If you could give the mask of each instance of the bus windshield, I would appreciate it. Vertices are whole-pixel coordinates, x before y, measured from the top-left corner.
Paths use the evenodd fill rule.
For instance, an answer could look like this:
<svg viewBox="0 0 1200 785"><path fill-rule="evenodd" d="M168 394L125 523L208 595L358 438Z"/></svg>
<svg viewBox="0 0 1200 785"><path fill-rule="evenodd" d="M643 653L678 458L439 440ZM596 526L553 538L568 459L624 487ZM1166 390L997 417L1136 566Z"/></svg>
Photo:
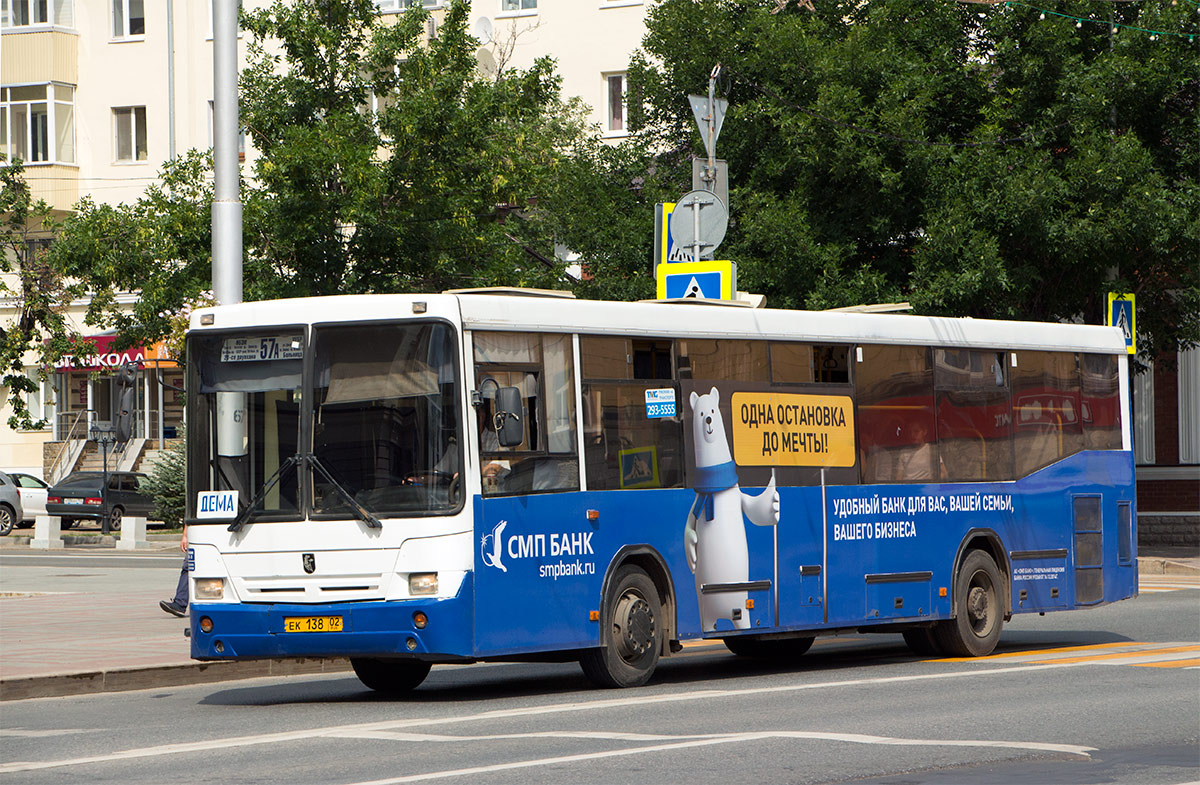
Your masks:
<svg viewBox="0 0 1200 785"><path fill-rule="evenodd" d="M243 505L249 503L265 486L271 486L250 517L293 518L299 514L300 478L293 457L299 453L302 376L305 342L304 327L296 326L269 330L191 336L188 345L188 427L190 431L188 463L189 485L194 491L236 490ZM189 517L194 517L195 493L188 498Z"/></svg>
<svg viewBox="0 0 1200 785"><path fill-rule="evenodd" d="M189 476L191 508L197 491L237 489L244 521L295 520L308 513L318 518L409 515L443 514L461 507L458 478L461 463L458 367L453 328L441 322L389 323L315 326L309 338L304 327L193 336L189 344Z"/></svg>
<svg viewBox="0 0 1200 785"><path fill-rule="evenodd" d="M313 456L322 469L314 473L314 513L347 514L346 494L376 515L447 512L461 504L458 479L461 464L458 374L453 329L445 323L386 323L316 326L313 332Z"/></svg>

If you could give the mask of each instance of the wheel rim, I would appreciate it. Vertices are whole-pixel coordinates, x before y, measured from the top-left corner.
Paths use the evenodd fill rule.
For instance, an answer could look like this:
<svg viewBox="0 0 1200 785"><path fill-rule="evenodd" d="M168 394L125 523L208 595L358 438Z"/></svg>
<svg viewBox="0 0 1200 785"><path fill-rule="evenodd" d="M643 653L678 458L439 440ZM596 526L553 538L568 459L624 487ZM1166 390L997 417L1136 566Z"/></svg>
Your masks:
<svg viewBox="0 0 1200 785"><path fill-rule="evenodd" d="M617 606L614 622L614 635L620 657L628 663L645 656L655 644L656 622L652 607L640 593L630 591L623 596Z"/></svg>
<svg viewBox="0 0 1200 785"><path fill-rule="evenodd" d="M995 622L995 614L996 600L995 589L990 578L985 571L981 570L972 575L966 599L968 623L976 637L985 638L990 634Z"/></svg>

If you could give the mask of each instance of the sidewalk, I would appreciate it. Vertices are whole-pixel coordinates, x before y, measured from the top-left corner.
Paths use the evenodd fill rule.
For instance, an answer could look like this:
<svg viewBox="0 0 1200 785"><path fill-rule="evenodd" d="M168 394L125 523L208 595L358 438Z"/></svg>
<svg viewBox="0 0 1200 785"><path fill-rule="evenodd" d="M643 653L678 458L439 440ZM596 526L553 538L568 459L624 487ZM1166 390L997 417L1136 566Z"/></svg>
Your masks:
<svg viewBox="0 0 1200 785"><path fill-rule="evenodd" d="M155 548L136 552L118 551L97 536L67 535L65 549L31 551L26 538L0 537L0 556L6 557L6 568L0 572L0 701L187 685L257 677L350 671L346 659L302 659L204 663L191 661L185 621L160 610L158 601L172 596L181 565L177 537L153 536ZM1173 577L1200 584L1200 554L1194 549L1155 548L1139 554L1139 572L1144 578ZM20 554L64 557L53 565L19 566ZM73 559L86 556L103 557L106 567L70 566Z"/></svg>

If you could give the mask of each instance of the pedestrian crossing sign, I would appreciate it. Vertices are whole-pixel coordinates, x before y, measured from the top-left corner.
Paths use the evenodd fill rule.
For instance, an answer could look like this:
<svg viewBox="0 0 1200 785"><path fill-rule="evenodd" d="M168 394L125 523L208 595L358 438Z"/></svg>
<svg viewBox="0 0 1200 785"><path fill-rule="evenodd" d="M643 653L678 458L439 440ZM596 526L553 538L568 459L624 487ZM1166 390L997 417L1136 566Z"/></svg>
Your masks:
<svg viewBox="0 0 1200 785"><path fill-rule="evenodd" d="M657 269L657 299L691 299L732 300L734 295L734 284L735 268L731 260L716 260L712 261L668 263L659 265Z"/></svg>
<svg viewBox="0 0 1200 785"><path fill-rule="evenodd" d="M1109 292L1107 296L1107 306L1105 320L1106 326L1116 326L1122 329L1125 340L1126 349L1128 354L1136 354L1135 295L1131 293L1121 293Z"/></svg>

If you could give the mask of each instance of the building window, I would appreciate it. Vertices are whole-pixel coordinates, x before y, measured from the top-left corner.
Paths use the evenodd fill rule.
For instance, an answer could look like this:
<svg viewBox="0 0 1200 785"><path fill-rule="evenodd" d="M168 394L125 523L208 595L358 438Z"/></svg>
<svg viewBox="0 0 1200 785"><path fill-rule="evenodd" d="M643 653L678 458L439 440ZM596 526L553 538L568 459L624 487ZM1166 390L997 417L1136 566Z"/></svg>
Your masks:
<svg viewBox="0 0 1200 785"><path fill-rule="evenodd" d="M74 0L0 0L0 28L46 25L69 27L73 26L73 8Z"/></svg>
<svg viewBox="0 0 1200 785"><path fill-rule="evenodd" d="M420 5L429 8L435 8L440 6L440 0L373 0L377 8L381 13L397 12L405 10L412 7Z"/></svg>
<svg viewBox="0 0 1200 785"><path fill-rule="evenodd" d="M626 124L625 74L611 74L606 76L607 130L612 133L623 133L627 131Z"/></svg>
<svg viewBox="0 0 1200 785"><path fill-rule="evenodd" d="M74 163L74 136L73 87L65 85L44 84L29 86L0 88L0 154L7 160L21 159L26 164Z"/></svg>
<svg viewBox="0 0 1200 785"><path fill-rule="evenodd" d="M144 0L112 0L113 24L113 38L126 38L145 35Z"/></svg>
<svg viewBox="0 0 1200 785"><path fill-rule="evenodd" d="M531 11L537 9L537 0L501 0L501 12L510 12Z"/></svg>
<svg viewBox="0 0 1200 785"><path fill-rule="evenodd" d="M1200 348L1191 348L1178 353L1178 420L1179 444L1179 463L1184 464L1200 464Z"/></svg>
<svg viewBox="0 0 1200 785"><path fill-rule="evenodd" d="M115 161L122 162L147 161L148 155L146 113L146 107L113 108L115 145Z"/></svg>

